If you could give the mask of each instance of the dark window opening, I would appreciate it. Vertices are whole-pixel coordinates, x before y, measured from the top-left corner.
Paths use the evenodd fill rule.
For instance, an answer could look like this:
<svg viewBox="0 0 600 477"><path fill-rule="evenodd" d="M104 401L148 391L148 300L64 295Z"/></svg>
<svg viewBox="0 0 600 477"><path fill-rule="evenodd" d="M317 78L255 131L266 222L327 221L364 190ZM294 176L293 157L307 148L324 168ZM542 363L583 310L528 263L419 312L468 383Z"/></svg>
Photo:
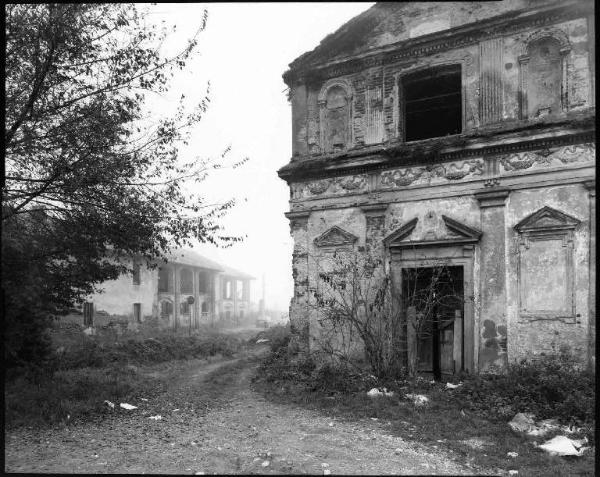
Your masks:
<svg viewBox="0 0 600 477"><path fill-rule="evenodd" d="M209 291L209 277L207 272L199 272L198 277L198 281L199 293L208 293Z"/></svg>
<svg viewBox="0 0 600 477"><path fill-rule="evenodd" d="M161 304L161 318L167 318L171 315L173 310L173 306L171 302L169 301L162 301Z"/></svg>
<svg viewBox="0 0 600 477"><path fill-rule="evenodd" d="M405 142L457 134L462 133L462 99L461 68L459 64L448 67L437 68L409 75L402 81L405 118Z"/></svg>
<svg viewBox="0 0 600 477"><path fill-rule="evenodd" d="M180 310L181 314L186 315L190 314L191 307L187 300L185 300L181 302L180 306Z"/></svg>
<svg viewBox="0 0 600 477"><path fill-rule="evenodd" d="M139 285L141 284L140 271L140 264L136 263L134 263L133 268L133 284L135 285Z"/></svg>
<svg viewBox="0 0 600 477"><path fill-rule="evenodd" d="M208 314L209 310L209 307L208 302L203 302L201 306L201 312L204 314Z"/></svg>
<svg viewBox="0 0 600 477"><path fill-rule="evenodd" d="M134 321L137 323L141 323L142 320L141 315L141 304L139 303L135 303L133 304L134 310Z"/></svg>
<svg viewBox="0 0 600 477"><path fill-rule="evenodd" d="M180 292L183 293L189 294L193 293L193 277L192 272L188 269L182 269L180 273Z"/></svg>
<svg viewBox="0 0 600 477"><path fill-rule="evenodd" d="M170 292L171 290L171 284L170 275L171 273L169 269L162 269L162 267L159 271L159 275L158 290L160 292Z"/></svg>

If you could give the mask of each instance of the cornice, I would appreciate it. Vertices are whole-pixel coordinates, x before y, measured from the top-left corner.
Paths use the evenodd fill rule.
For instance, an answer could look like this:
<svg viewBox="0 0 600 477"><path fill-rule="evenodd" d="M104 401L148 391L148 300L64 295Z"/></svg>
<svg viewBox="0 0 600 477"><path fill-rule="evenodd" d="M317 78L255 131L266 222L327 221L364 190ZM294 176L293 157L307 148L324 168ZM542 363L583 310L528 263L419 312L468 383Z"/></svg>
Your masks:
<svg viewBox="0 0 600 477"><path fill-rule="evenodd" d="M331 62L291 68L282 75L287 85L328 79L361 71L365 69L403 61L413 61L418 57L429 55L474 44L486 39L509 34L532 27L538 27L587 15L593 11L593 3L576 1L544 8L518 10L477 22L452 28L445 31L433 33L416 38L405 40L364 53Z"/></svg>
<svg viewBox="0 0 600 477"><path fill-rule="evenodd" d="M350 151L335 156L325 155L309 158L295 159L278 171L279 177L290 183L304 180L334 177L343 175L367 173L403 166L435 164L448 161L528 151L591 142L595 142L595 110L582 121L571 121L564 119L562 123L541 125L531 124L527 127L501 131L496 130L460 135L450 138L442 138L423 142L372 147Z"/></svg>

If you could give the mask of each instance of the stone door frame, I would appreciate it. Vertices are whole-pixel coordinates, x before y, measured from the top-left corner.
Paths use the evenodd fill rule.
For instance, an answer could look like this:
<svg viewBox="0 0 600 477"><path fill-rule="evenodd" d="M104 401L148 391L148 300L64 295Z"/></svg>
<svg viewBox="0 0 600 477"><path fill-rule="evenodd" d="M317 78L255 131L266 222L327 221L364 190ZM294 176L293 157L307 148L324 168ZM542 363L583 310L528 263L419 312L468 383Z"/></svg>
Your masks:
<svg viewBox="0 0 600 477"><path fill-rule="evenodd" d="M478 368L477 358L478 354L478 343L475 325L474 283L473 279L474 273L474 245L470 245L451 243L445 244L439 243L435 245L416 246L412 248L402 247L390 247L390 270L395 290L402 290L402 269L428 267L435 266L437 260L444 260L448 266L461 266L463 270L463 294L465 298L463 310L464 357L463 370L469 373L475 373Z"/></svg>

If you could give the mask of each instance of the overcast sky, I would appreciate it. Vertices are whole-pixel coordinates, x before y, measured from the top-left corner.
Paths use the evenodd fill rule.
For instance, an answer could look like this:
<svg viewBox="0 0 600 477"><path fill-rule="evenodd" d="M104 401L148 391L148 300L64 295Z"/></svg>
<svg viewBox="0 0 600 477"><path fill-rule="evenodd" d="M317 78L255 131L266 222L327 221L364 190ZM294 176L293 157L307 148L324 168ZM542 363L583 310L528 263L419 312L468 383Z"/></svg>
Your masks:
<svg viewBox="0 0 600 477"><path fill-rule="evenodd" d="M208 200L221 200L234 196L239 203L222 221L228 233L247 236L244 242L227 249L219 249L202 244L196 250L208 257L254 275L257 279L253 284L252 298L256 300L261 296L262 278L265 274L267 307L287 310L293 289L291 265L292 243L288 221L283 214L289 210L289 190L286 183L278 178L276 171L288 162L291 156L291 108L287 100L282 75L289 63L303 53L312 49L327 35L356 15L369 8L373 3L210 3L206 4L159 4L151 7L155 20L177 25L176 34L172 36L173 43L192 34L199 26L204 8L208 11L207 27L200 37L198 53L174 82L170 97L176 99L183 94L192 102L201 100L210 79L211 89L209 110L196 129L185 155L214 156L230 145L230 159L240 159L247 156L249 160L243 167L219 172L202 184L202 192ZM168 108L169 100L156 100L156 111Z"/></svg>

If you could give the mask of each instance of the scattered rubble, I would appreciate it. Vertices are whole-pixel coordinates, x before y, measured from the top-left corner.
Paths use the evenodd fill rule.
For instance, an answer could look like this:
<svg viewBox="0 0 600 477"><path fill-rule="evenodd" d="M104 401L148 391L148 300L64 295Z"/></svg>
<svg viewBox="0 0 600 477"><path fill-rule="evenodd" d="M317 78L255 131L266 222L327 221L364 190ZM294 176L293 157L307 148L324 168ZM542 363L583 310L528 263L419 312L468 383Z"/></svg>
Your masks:
<svg viewBox="0 0 600 477"><path fill-rule="evenodd" d="M256 342L257 344L269 342L271 340L267 339L262 338L262 339L257 340Z"/></svg>
<svg viewBox="0 0 600 477"><path fill-rule="evenodd" d="M447 382L446 385L446 389L453 389L457 388L462 385L462 383L454 384Z"/></svg>
<svg viewBox="0 0 600 477"><path fill-rule="evenodd" d="M573 426L560 425L556 419L549 419L541 420L536 424L534 415L530 413L517 413L508 424L514 432L523 433L529 436L536 437L542 437L553 431L558 431L564 433L571 434L576 433L581 431L581 429Z"/></svg>
<svg viewBox="0 0 600 477"><path fill-rule="evenodd" d="M149 419L156 420L157 420L157 421L162 419L162 416L160 415L156 415L154 416L150 416Z"/></svg>
<svg viewBox="0 0 600 477"><path fill-rule="evenodd" d="M507 455L509 457L514 458L518 457L518 453L516 452L508 452Z"/></svg>
<svg viewBox="0 0 600 477"><path fill-rule="evenodd" d="M115 404L110 401L106 400L105 399L104 404L106 404L109 408L113 409L115 408Z"/></svg>

